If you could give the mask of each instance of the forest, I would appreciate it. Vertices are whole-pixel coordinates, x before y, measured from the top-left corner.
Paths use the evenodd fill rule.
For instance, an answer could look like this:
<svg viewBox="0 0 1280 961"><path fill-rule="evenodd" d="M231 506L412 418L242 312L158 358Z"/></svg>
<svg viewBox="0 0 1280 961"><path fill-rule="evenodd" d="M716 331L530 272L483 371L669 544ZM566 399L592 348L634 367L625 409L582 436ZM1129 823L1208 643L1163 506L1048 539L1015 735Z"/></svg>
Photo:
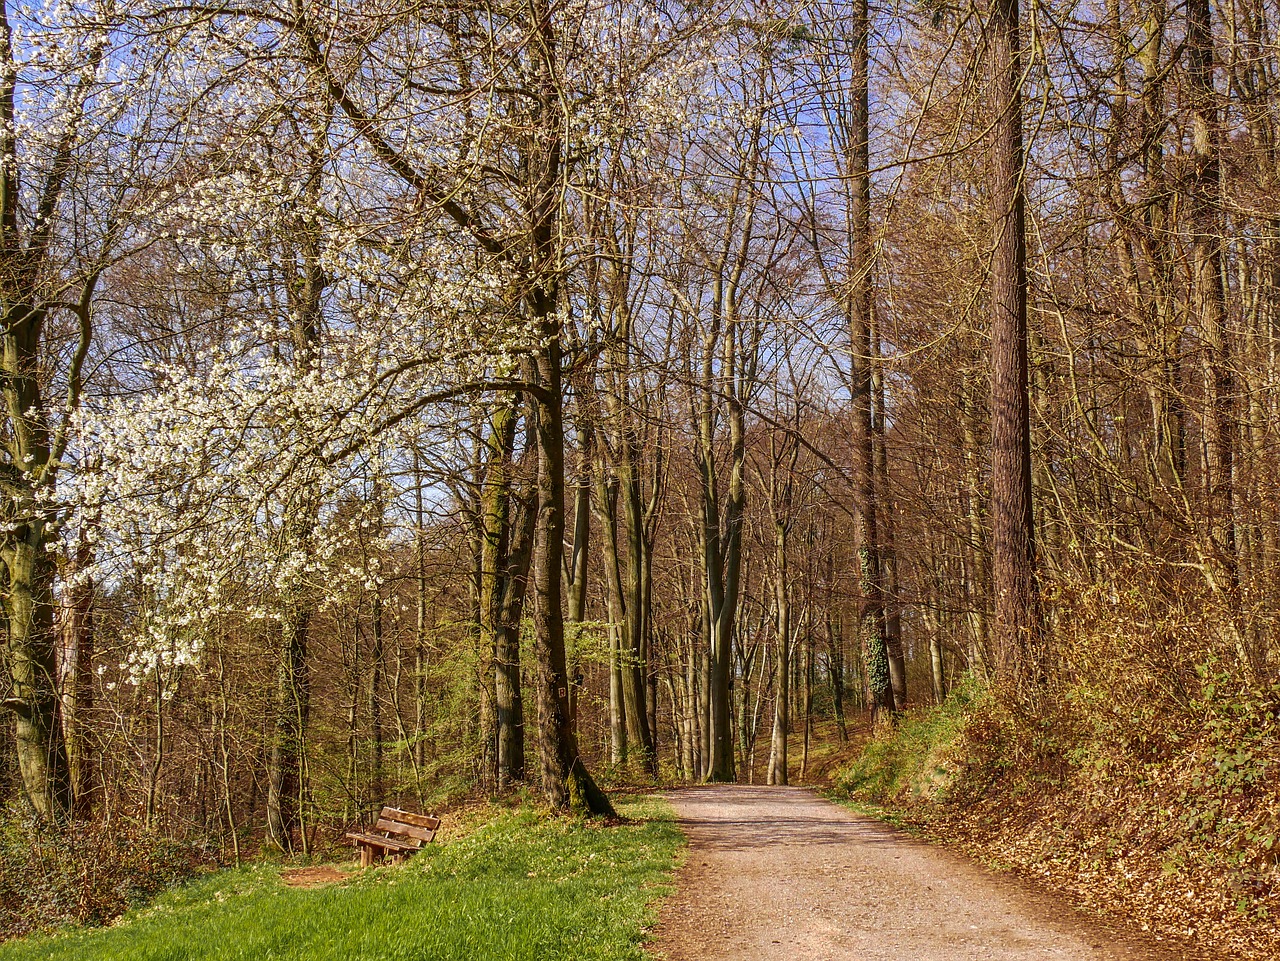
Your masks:
<svg viewBox="0 0 1280 961"><path fill-rule="evenodd" d="M0 11L0 487L0 593L4 616L0 794L12 819L198 842L224 862L267 850L308 857L394 800L418 810L461 797L529 791L554 810L613 813L607 787L620 783L791 782L811 779L819 746L857 742L956 700L980 706L967 757L991 791L1013 769L1101 772L1140 792L1155 768L1223 800L1181 827L1228 837L1235 862L1268 877L1280 851L1274 761L1280 729L1280 394L1280 11L1272 0L983 0L977 4L851 0L269 0L254 4L136 0L6 1Z"/></svg>

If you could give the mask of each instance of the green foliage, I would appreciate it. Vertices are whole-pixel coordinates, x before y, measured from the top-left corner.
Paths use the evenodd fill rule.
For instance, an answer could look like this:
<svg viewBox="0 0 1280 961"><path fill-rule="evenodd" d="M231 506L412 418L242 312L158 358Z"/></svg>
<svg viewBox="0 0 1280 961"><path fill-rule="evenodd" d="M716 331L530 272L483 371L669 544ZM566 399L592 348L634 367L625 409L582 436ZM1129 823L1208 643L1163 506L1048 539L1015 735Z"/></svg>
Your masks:
<svg viewBox="0 0 1280 961"><path fill-rule="evenodd" d="M857 760L837 777L837 789L851 796L877 803L901 802L918 796L942 798L952 789L958 765L956 746L975 707L988 699L983 688L978 682L967 681L958 687L941 707L908 713L896 726L871 740Z"/></svg>
<svg viewBox="0 0 1280 961"><path fill-rule="evenodd" d="M309 789L306 822L323 826L318 839L321 851L327 838L342 846L341 833L363 812L373 812L384 803L400 802L418 808L434 809L475 788L477 680L481 673L474 645L451 645L443 635L429 637L430 656L423 667L423 684L429 694L424 705L423 732L417 735L394 726L394 713L384 706L381 785L373 785L374 750L367 714L357 718L357 757L353 768L350 754L351 718L346 711L313 712L307 747ZM367 710L367 691L361 689L356 698L361 710ZM422 742L422 764L415 764L414 746ZM353 692L350 680L343 679L346 697Z"/></svg>
<svg viewBox="0 0 1280 961"><path fill-rule="evenodd" d="M621 805L633 821L615 827L539 816L528 810L507 814L456 842L431 846L402 867L377 868L360 873L341 886L307 889L284 887L277 870L264 865L224 872L166 895L112 928L14 943L0 948L3 961L125 961L224 961L268 958L303 961L390 961L394 959L547 961L551 959L642 959L643 926L652 920L649 903L664 892L682 840L667 810L652 801Z"/></svg>
<svg viewBox="0 0 1280 961"><path fill-rule="evenodd" d="M70 923L90 925L105 923L159 891L189 878L213 861L203 848L158 836L133 823L118 820L109 825L92 822L79 822L61 827L37 820L14 806L0 815L0 941Z"/></svg>
<svg viewBox="0 0 1280 961"><path fill-rule="evenodd" d="M1190 707L1201 719L1200 737L1190 742L1179 762L1184 772L1178 807L1180 820L1192 835L1212 837L1225 860L1232 865L1274 865L1280 858L1280 714L1280 684L1251 685L1219 660L1197 667L1201 683Z"/></svg>

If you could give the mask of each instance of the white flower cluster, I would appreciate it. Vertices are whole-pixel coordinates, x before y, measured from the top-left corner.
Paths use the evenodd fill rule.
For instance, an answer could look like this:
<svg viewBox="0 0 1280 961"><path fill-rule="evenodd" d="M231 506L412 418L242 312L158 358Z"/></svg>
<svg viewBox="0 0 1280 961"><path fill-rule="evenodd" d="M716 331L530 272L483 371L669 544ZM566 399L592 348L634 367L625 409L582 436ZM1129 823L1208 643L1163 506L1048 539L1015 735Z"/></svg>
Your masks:
<svg viewBox="0 0 1280 961"><path fill-rule="evenodd" d="M366 218L358 231L339 223L333 206L301 192L295 179L243 164L232 170L215 170L153 197L149 229L172 261L223 293L224 327L202 355L146 364L146 388L81 408L74 423L79 466L60 495L74 506L73 528L88 530L99 560L89 573L105 584L130 588L141 606L129 630L132 647L121 670L134 681L198 662L204 643L225 617L278 623L295 604L317 609L379 583L368 556L386 527L381 506L362 495L367 477L395 469L377 452L403 450L431 418L444 418L431 396L447 397L464 385L515 376L536 335L511 302L511 281L499 271L458 264L457 246L427 232L394 238ZM295 292L307 268L298 251L309 235L314 263L324 274L310 357L299 354L296 332L306 319Z"/></svg>

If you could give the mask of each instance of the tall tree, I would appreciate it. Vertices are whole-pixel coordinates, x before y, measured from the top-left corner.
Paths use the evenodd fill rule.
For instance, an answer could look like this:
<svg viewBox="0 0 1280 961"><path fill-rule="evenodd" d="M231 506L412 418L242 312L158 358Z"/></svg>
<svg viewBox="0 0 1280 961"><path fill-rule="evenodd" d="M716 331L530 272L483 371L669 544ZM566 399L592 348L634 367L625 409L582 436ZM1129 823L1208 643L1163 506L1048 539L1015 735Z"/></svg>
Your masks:
<svg viewBox="0 0 1280 961"><path fill-rule="evenodd" d="M874 268L871 229L871 184L869 168L869 62L870 18L867 0L855 0L851 17L853 65L850 80L846 133L850 257L846 317L850 332L852 416L851 433L851 458L854 493L854 548L858 568L859 602L858 628L866 664L873 723L885 720L896 711L891 676L890 654L885 635L885 610L880 543L877 531L873 365L879 352L875 332L872 272Z"/></svg>
<svg viewBox="0 0 1280 961"><path fill-rule="evenodd" d="M1201 341L1204 411L1202 419L1204 487L1208 521L1202 559L1210 588L1234 599L1238 578L1236 551L1233 468L1235 443L1234 389L1223 282L1223 229L1221 212L1220 125L1215 83L1215 49L1212 31L1212 6L1209 0L1188 0L1186 7L1186 43L1191 104L1193 169L1189 185L1189 226L1192 233L1192 297Z"/></svg>
<svg viewBox="0 0 1280 961"><path fill-rule="evenodd" d="M300 830L306 788L303 761L311 704L311 636L316 600L300 564L291 564L292 574L282 586L275 639L276 678L273 729L268 756L267 828L270 841L282 851L294 851L296 834L305 852L307 845L306 830ZM327 125L321 125L319 130L307 132L299 202L288 219L283 264L285 302L288 310L289 350L296 374L301 380L315 373L322 362L321 343L324 297L329 281L321 263L322 241L319 223ZM322 506L316 480L322 465L303 462L286 490L281 536L284 551L305 558L314 551L318 517Z"/></svg>
<svg viewBox="0 0 1280 961"><path fill-rule="evenodd" d="M109 46L109 25L78 25L75 10L65 9L66 22L28 24L28 35L48 33L54 56L40 57L15 45L13 10L0 5L0 314L4 320L0 338L3 406L1 484L4 489L0 559L3 564L3 610L6 621L8 693L2 704L15 716L16 751L24 795L35 813L59 819L71 812L72 792L57 680L57 633L54 616L55 546L61 519L53 498L67 448L69 420L82 398L85 364L94 331L95 292L117 244L121 200L130 190L126 181L102 182L102 170L86 169L80 162L95 134L107 138L117 117L95 100L102 91L99 73ZM54 325L68 318L76 338L67 363L54 343ZM65 394L61 405L51 399L58 386ZM60 367L60 385L50 381L50 371ZM128 172L128 160L120 156L121 174Z"/></svg>
<svg viewBox="0 0 1280 961"><path fill-rule="evenodd" d="M514 454L520 398L509 398L493 407L485 445L487 449L481 504L483 539L480 579L480 610L481 642L493 666L494 721L496 784L503 789L525 778L524 710L520 679L520 628L530 564L534 522L532 481L519 488ZM529 436L524 445L526 463L534 456Z"/></svg>
<svg viewBox="0 0 1280 961"><path fill-rule="evenodd" d="M565 428L563 382L564 332L565 209L570 145L566 140L570 95L564 84L560 13L539 0L526 7L497 11L422 10L417 25L440 40L446 57L434 66L447 66L464 95L458 123L466 126L466 111L490 94L503 99L511 111L501 132L511 140L497 147L509 172L476 161L447 172L420 157L417 143L406 144L394 130L396 123L377 109L378 97L357 85L366 76L343 72L361 59L362 51L326 45L333 36L313 11L295 2L295 23L303 60L323 77L327 94L380 165L403 182L423 206L453 225L477 251L507 265L517 292L519 311L537 343L533 359L536 382L525 386L536 402L535 427L539 463L532 585L540 770L543 786L555 807L611 811L609 803L587 771L579 750L570 712L562 596L565 478ZM466 199L479 191L459 190L468 175L491 179L487 186L508 195L491 211ZM524 39L515 59L499 53L484 40L488 33L511 29ZM399 25L392 16L384 22L370 21L369 28L397 51ZM413 61L396 68L426 74L434 65ZM396 85L408 96L417 96L417 85ZM464 142L459 148L465 156L474 145ZM503 203L508 201L518 214L510 216ZM433 81L423 89L439 89Z"/></svg>
<svg viewBox="0 0 1280 961"><path fill-rule="evenodd" d="M1024 159L1022 129L1022 58L1018 0L994 0L988 11L986 35L991 105L996 112L990 131L989 168L992 244L990 291L991 330L992 570L998 667L1001 682L1023 691L1038 677L1041 637L1032 500L1032 471L1028 366L1028 341Z"/></svg>

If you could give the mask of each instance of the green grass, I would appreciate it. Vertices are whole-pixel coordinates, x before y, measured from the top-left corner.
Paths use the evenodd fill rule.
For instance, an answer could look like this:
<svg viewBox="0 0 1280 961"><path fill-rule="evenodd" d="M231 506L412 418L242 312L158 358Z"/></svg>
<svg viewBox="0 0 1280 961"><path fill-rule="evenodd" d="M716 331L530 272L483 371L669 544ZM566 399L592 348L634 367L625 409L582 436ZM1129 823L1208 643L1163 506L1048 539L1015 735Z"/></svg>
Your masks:
<svg viewBox="0 0 1280 961"><path fill-rule="evenodd" d="M0 945L0 961L125 961L288 961L392 961L477 961L642 958L643 926L652 921L652 902L666 891L683 840L665 805L648 799L622 803L619 812L642 821L615 827L602 827L522 812L506 815L457 842L432 846L401 867L370 870L340 885L312 889L288 888L280 881L278 868L262 865L221 872L166 894L144 909L128 913L111 928L75 931Z"/></svg>
<svg viewBox="0 0 1280 961"><path fill-rule="evenodd" d="M933 799L945 796L954 779L956 768L950 755L963 730L973 703L985 695L978 685L971 683L957 689L942 705L908 713L890 732L885 732L869 741L859 757L839 774L835 782L836 791L859 800L888 805L922 798Z"/></svg>

